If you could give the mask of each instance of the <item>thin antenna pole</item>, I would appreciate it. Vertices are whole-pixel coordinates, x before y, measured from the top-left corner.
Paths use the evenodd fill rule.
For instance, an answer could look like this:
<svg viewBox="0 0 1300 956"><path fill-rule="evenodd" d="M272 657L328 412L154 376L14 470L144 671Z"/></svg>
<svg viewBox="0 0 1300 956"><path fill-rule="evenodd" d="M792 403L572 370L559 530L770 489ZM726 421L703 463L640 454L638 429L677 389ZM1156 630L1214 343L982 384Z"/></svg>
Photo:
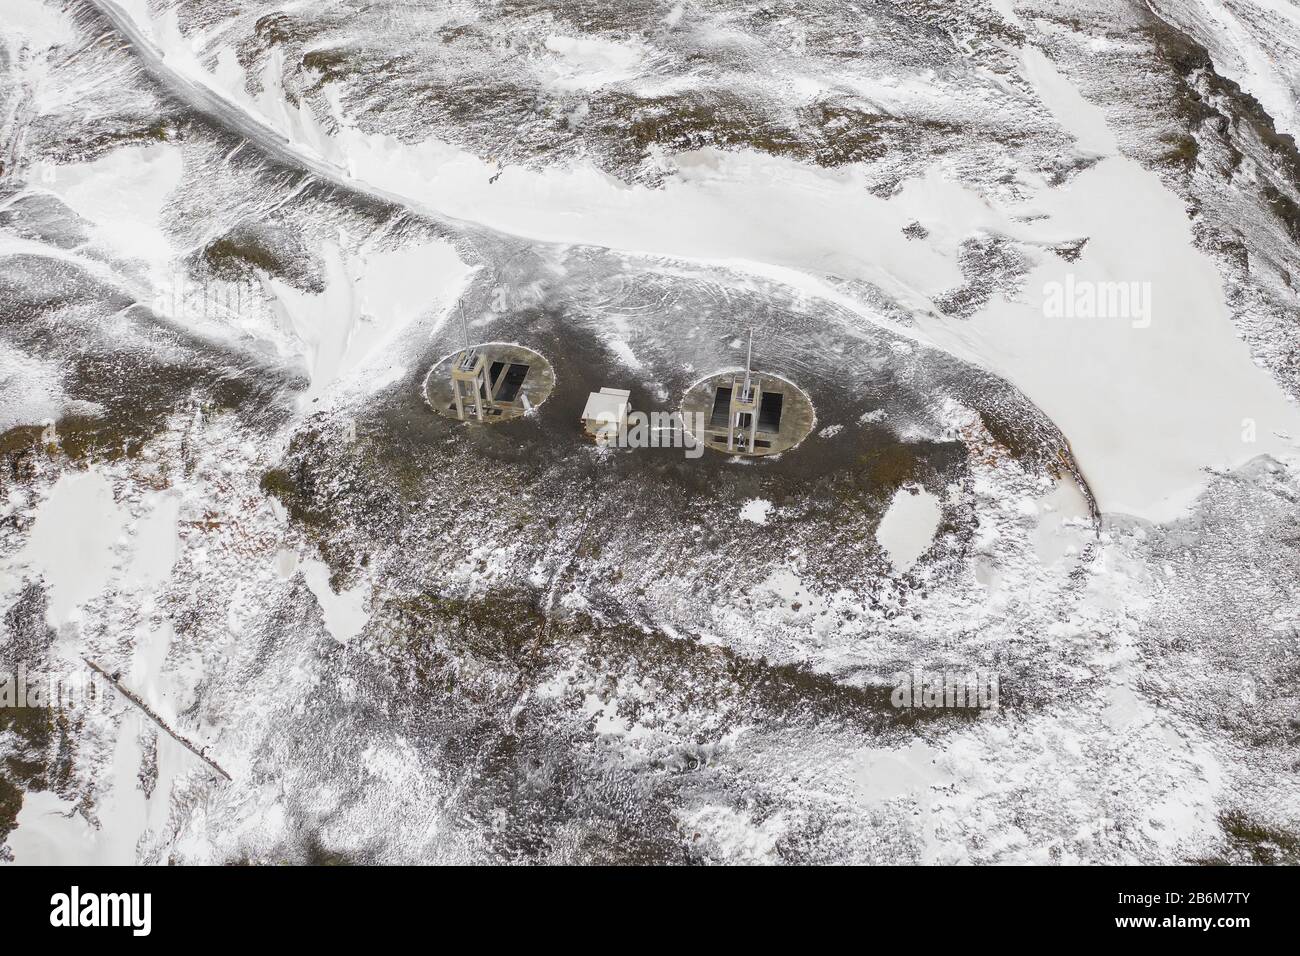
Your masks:
<svg viewBox="0 0 1300 956"><path fill-rule="evenodd" d="M460 361L461 369L468 370L473 368L475 361L475 353L472 349L468 323L464 313L463 303L463 299L458 300L458 310L460 315L464 339L464 349Z"/></svg>
<svg viewBox="0 0 1300 956"><path fill-rule="evenodd" d="M743 393L747 401L751 391L752 342L753 338L753 329L749 329L749 336L746 367L746 375Z"/></svg>

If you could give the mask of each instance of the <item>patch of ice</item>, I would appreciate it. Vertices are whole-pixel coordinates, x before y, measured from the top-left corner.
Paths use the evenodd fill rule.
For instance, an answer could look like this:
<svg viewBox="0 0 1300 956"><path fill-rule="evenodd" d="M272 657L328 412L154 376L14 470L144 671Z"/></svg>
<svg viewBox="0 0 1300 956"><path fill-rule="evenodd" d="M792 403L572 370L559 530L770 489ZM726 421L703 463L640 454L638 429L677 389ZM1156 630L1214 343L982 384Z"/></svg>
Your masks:
<svg viewBox="0 0 1300 956"><path fill-rule="evenodd" d="M53 181L43 185L93 226L96 238L112 253L146 261L152 266L159 285L174 251L163 227L163 213L171 194L180 183L183 171L181 150L171 144L120 147L90 162L60 165Z"/></svg>
<svg viewBox="0 0 1300 956"><path fill-rule="evenodd" d="M268 283L285 322L292 333L311 380L311 386L299 399L304 408L320 397L339 380L360 381L359 373L366 370L365 387L374 388L375 382L390 381L393 368L401 364L404 357L387 348L406 326L423 314L431 312L445 316L472 273L449 243L435 242L349 257L337 244L327 244L322 251L326 267L326 289L320 295L301 291L277 279Z"/></svg>
<svg viewBox="0 0 1300 956"><path fill-rule="evenodd" d="M14 349L0 341L0 433L21 425L41 425L59 418L64 408L66 397L62 387L62 373L56 364Z"/></svg>
<svg viewBox="0 0 1300 956"><path fill-rule="evenodd" d="M283 580L289 580L296 574L299 564L299 557L297 553L288 549L280 549L276 554L274 561L274 571Z"/></svg>
<svg viewBox="0 0 1300 956"><path fill-rule="evenodd" d="M132 561L127 574L135 584L146 587L154 587L168 580L173 566L180 554L182 543L178 535L179 497L172 493L151 493L144 501L150 512L135 525L132 546Z"/></svg>
<svg viewBox="0 0 1300 956"><path fill-rule="evenodd" d="M102 591L111 577L114 565L114 549L122 539L125 525L124 515L114 500L112 485L99 471L92 470L85 472L68 472L61 476L38 511L27 543L19 558L43 577L49 589L48 622L56 628L76 617L82 604Z"/></svg>
<svg viewBox="0 0 1300 956"><path fill-rule="evenodd" d="M1035 550L1041 563L1046 566L1051 565L1067 555L1079 553L1092 535L1089 509L1083 494L1073 479L1067 476L1055 484L1050 491L1038 499L1035 510L1038 519L1033 538Z"/></svg>
<svg viewBox="0 0 1300 956"><path fill-rule="evenodd" d="M593 91L605 86L633 78L638 75L649 54L649 48L640 41L617 41L595 36L574 37L555 34L545 38L544 47L552 55L537 61L536 70L545 82L558 89Z"/></svg>
<svg viewBox="0 0 1300 956"><path fill-rule="evenodd" d="M876 538L895 569L906 572L930 546L941 519L941 507L939 499L923 488L912 489L900 488L895 494L876 531Z"/></svg>
<svg viewBox="0 0 1300 956"><path fill-rule="evenodd" d="M369 619L369 613L365 609L365 601L370 589L365 580L351 588L340 593L335 592L330 583L330 571L327 565L315 558L302 562L301 569L306 583L316 597L323 614L327 630L339 643L346 643L361 633Z"/></svg>
<svg viewBox="0 0 1300 956"><path fill-rule="evenodd" d="M1167 190L1157 174L1118 154L1102 110L1086 101L1039 49L1025 48L1024 69L1048 107L1086 150L1106 156L1062 188L1040 188L1031 205L1041 217L1019 226L953 184L926 181L923 199L947 209L948 228L960 231L998 221L1037 244L1080 235L1091 237L1084 254L1075 264L1047 255L1028 276L1024 303L996 297L969 322L957 323L921 315L918 328L945 349L1008 377L1064 431L1102 510L1163 522L1179 516L1204 485L1206 467L1235 467L1260 454L1294 455L1296 446L1283 436L1300 433L1300 414L1265 372L1256 366L1232 325L1219 273L1207 255L1195 247L1183 199ZM1044 306L1049 282L1063 284L1068 276L1073 283L1149 282L1151 310L1149 324L1129 318L1048 318ZM1243 422L1252 422L1257 442L1243 442Z"/></svg>
<svg viewBox="0 0 1300 956"><path fill-rule="evenodd" d="M755 498L747 501L740 510L741 519L760 525L766 525L771 511L773 507L772 502L759 498Z"/></svg>
<svg viewBox="0 0 1300 956"><path fill-rule="evenodd" d="M905 796L915 797L925 803L928 790L944 783L948 775L938 766L939 752L923 741L917 740L904 749L867 749L856 755L852 767L852 777L856 793L865 804L874 805Z"/></svg>

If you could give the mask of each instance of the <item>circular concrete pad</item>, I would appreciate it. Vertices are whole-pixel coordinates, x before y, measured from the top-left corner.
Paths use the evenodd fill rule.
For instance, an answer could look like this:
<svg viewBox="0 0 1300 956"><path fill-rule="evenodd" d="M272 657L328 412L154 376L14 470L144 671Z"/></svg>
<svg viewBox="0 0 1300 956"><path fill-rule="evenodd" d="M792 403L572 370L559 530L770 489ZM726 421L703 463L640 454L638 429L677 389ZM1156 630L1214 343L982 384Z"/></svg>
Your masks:
<svg viewBox="0 0 1300 956"><path fill-rule="evenodd" d="M510 420L521 416L544 403L554 389L555 375L550 362L538 352L519 344L502 342L491 342L473 346L470 351L481 358L483 381L490 383L489 387L480 390L483 415L481 420L484 424ZM473 397L473 387L467 380L461 388L463 417L458 415L453 388L453 371L465 354L465 350L459 350L444 357L435 364L424 380L423 389L426 402L439 414L451 419L479 422Z"/></svg>
<svg viewBox="0 0 1300 956"><path fill-rule="evenodd" d="M814 429L816 417L812 401L802 389L784 377L768 372L751 372L751 382L759 391L759 414L753 449L748 448L733 432L732 448L728 448L728 420L730 416L730 393L744 381L744 369L717 372L692 385L683 397L682 410L686 428L708 447L724 454L736 454L755 457L778 454L795 447Z"/></svg>

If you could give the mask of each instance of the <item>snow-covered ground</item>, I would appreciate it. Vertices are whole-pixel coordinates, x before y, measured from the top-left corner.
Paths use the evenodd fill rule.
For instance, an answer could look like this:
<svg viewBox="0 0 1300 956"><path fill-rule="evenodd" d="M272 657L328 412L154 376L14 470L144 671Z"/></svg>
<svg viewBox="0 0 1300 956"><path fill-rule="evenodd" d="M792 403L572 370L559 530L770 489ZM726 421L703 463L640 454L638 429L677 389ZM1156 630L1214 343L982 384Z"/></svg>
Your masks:
<svg viewBox="0 0 1300 956"><path fill-rule="evenodd" d="M1172 102L1186 92L1158 40L1170 23L1204 43L1211 66L1255 96L1282 133L1295 127L1290 4L1159 3L1098 26L1088 4L877 4L867 19L828 2L772 17L745 1L614 6L626 24L600 31L546 6L374 4L368 19L341 21L298 4L238 3L198 18L181 3L0 1L8 14L0 92L1 397L0 664L70 674L100 663L154 713L111 691L72 723L0 722L0 757L27 769L0 790L4 855L18 863L366 860L1136 862L1282 858L1300 818L1296 773L1287 756L1298 696L1286 682L1300 638L1290 511L1300 495L1299 416L1286 372L1291 346L1253 311L1251 295L1284 297L1295 249L1237 229L1256 270L1237 271L1206 223L1233 206L1205 175L1210 147L1160 163L1131 146L1139 122L1178 123L1177 109L1125 98L1087 58L1124 54ZM748 327L761 365L798 382L817 404L817 437L767 462L595 450L576 433L588 388L632 387L634 408L671 407L690 382L734 363ZM538 346L557 368L556 395L520 423L474 432L431 417L417 394L426 369L459 342L459 309L477 336ZM901 673L998 673L998 710L903 713L890 702ZM1299 168L1240 146L1229 188L1283 209ZM165 308L177 284L238 297ZM120 49L89 45L104 30L128 40Z"/></svg>
<svg viewBox="0 0 1300 956"><path fill-rule="evenodd" d="M1258 100L1273 119L1279 131L1294 137L1300 134L1300 113L1296 110L1300 96L1300 6L1291 0L1153 0L1153 9L1165 20L1188 32L1206 47L1218 72L1234 80Z"/></svg>

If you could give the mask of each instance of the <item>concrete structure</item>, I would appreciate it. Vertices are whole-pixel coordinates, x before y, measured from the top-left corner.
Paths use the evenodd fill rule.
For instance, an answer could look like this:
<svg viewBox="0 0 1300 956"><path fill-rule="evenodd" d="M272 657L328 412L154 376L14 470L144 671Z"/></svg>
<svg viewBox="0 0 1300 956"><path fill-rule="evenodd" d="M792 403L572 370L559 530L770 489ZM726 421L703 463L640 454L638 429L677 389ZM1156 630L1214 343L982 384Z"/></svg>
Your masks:
<svg viewBox="0 0 1300 956"><path fill-rule="evenodd" d="M443 358L427 374L423 388L426 400L433 410L448 418L486 424L516 418L541 405L551 394L555 379L551 364L538 352L514 343L492 342L468 347Z"/></svg>
<svg viewBox="0 0 1300 956"><path fill-rule="evenodd" d="M707 447L725 453L752 456L777 454L794 447L811 432L815 424L815 413L810 397L791 381L772 373L759 373L752 370L752 332L746 365L743 371L722 371L695 383L683 397L683 419L694 434L693 423L704 422L703 434L693 435Z"/></svg>
<svg viewBox="0 0 1300 956"><path fill-rule="evenodd" d="M475 420L484 422L484 404L491 405L492 385L487 378L487 364L484 355L477 350L466 350L460 354L459 358L453 363L452 374L453 401L457 418L464 421L466 396L470 396L473 400Z"/></svg>
<svg viewBox="0 0 1300 956"><path fill-rule="evenodd" d="M630 390L602 387L600 391L590 393L582 414L582 422L587 435L594 438L598 437L602 429L611 426L625 428L630 408Z"/></svg>
<svg viewBox="0 0 1300 956"><path fill-rule="evenodd" d="M730 396L727 429L727 450L752 453L756 446L762 391L761 383L754 381L751 370L752 360L752 330L748 345L746 366L742 384L739 375L733 378Z"/></svg>

